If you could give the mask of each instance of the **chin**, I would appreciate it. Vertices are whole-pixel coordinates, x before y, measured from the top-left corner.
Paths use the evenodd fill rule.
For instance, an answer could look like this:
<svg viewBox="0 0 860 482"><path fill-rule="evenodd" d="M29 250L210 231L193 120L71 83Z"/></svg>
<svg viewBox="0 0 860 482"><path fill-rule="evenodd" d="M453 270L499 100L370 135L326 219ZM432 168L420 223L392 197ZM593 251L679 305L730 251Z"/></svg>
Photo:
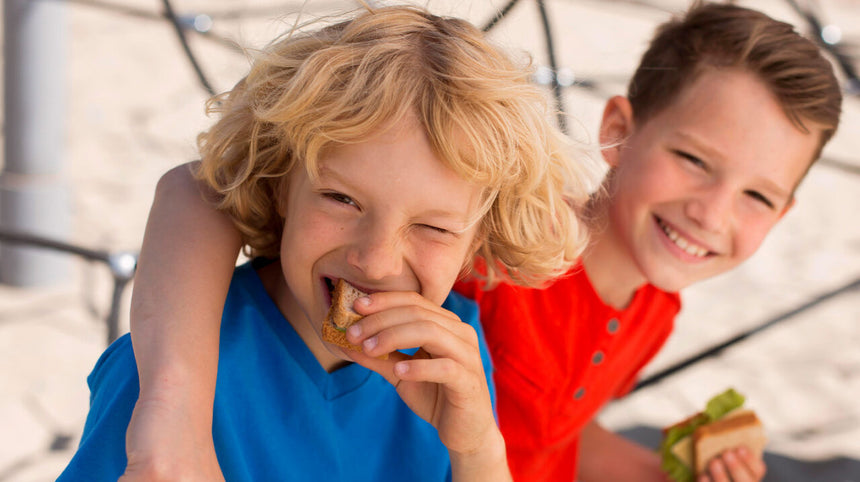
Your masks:
<svg viewBox="0 0 860 482"><path fill-rule="evenodd" d="M648 276L648 282L661 290L668 292L678 292L697 282L699 279L694 279L687 276L683 276L677 273L672 274L663 272L655 276Z"/></svg>
<svg viewBox="0 0 860 482"><path fill-rule="evenodd" d="M651 284L661 290L667 292L678 292L690 285L686 284L671 282L656 282L652 281Z"/></svg>

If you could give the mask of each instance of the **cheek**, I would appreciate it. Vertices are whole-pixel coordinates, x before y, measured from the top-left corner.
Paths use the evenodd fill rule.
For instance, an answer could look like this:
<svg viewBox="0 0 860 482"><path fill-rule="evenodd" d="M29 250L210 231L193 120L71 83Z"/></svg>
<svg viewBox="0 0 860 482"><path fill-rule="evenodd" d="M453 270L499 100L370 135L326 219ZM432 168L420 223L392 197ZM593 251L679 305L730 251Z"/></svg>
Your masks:
<svg viewBox="0 0 860 482"><path fill-rule="evenodd" d="M285 258L298 256L315 243L304 243L300 241L303 239L313 239L314 233L311 228L313 223L307 223L301 215L297 215L289 212L284 222L284 229L282 235L281 252L281 256Z"/></svg>
<svg viewBox="0 0 860 482"><path fill-rule="evenodd" d="M766 219L768 220L760 219L756 220L750 220L746 222L737 230L737 234L735 242L735 254L738 262L742 262L749 258L757 251L776 222L776 220Z"/></svg>
<svg viewBox="0 0 860 482"><path fill-rule="evenodd" d="M664 170L659 169L659 164L655 160L653 169L643 169L641 163L623 168L617 173L613 183L609 187L613 199L612 204L618 206L624 211L635 211L645 206L665 199L667 187L667 178L670 174L669 172L663 173Z"/></svg>
<svg viewBox="0 0 860 482"><path fill-rule="evenodd" d="M303 211L291 210L285 220L285 225L281 247L281 256L295 261L306 260L312 261L328 250L346 236L343 224L335 222L328 217L310 209Z"/></svg>
<svg viewBox="0 0 860 482"><path fill-rule="evenodd" d="M461 272L464 262L470 251L468 243L460 246L425 245L413 251L411 265L421 285L422 293L426 298L440 305L445 299Z"/></svg>

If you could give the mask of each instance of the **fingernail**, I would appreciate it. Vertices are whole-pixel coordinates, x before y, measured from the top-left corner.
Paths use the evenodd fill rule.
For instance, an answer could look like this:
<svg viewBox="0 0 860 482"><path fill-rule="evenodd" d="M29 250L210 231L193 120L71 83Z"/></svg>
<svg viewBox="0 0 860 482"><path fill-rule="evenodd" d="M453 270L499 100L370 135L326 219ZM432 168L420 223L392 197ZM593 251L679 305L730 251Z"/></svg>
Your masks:
<svg viewBox="0 0 860 482"><path fill-rule="evenodd" d="M353 324L347 328L348 335L350 335L354 338L360 336L362 331L361 326L357 324Z"/></svg>
<svg viewBox="0 0 860 482"><path fill-rule="evenodd" d="M404 374L409 371L409 364L406 362L400 362L396 364L395 363L394 369L395 373L399 376Z"/></svg>
<svg viewBox="0 0 860 482"><path fill-rule="evenodd" d="M363 341L363 346L366 351L370 351L371 350L376 346L378 342L377 337L372 337L367 339Z"/></svg>
<svg viewBox="0 0 860 482"><path fill-rule="evenodd" d="M359 298L358 297L357 301L360 305L364 306L368 306L371 304L371 300L369 296L363 296Z"/></svg>

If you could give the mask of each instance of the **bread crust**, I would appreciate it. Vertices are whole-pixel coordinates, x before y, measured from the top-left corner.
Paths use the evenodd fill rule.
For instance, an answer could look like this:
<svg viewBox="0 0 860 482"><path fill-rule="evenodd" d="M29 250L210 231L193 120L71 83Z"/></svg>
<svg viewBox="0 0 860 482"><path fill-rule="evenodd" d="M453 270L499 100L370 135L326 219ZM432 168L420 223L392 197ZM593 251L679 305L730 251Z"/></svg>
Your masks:
<svg viewBox="0 0 860 482"><path fill-rule="evenodd" d="M697 476L705 472L709 461L727 449L739 446L745 446L757 457L761 456L767 441L762 424L754 412L747 410L743 410L702 426L696 429L693 434L693 468Z"/></svg>
<svg viewBox="0 0 860 482"><path fill-rule="evenodd" d="M322 327L322 337L324 341L338 346L342 348L360 352L362 351L361 346L352 344L346 339L346 333L338 330L330 323L327 320Z"/></svg>

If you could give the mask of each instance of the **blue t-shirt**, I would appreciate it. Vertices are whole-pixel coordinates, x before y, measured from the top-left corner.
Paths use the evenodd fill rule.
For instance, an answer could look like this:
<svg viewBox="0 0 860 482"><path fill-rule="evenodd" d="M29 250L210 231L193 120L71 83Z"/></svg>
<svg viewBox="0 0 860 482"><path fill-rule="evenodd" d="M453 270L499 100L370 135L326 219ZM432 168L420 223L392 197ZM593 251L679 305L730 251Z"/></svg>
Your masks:
<svg viewBox="0 0 860 482"><path fill-rule="evenodd" d="M433 481L450 480L450 461L434 427L417 416L403 403L392 386L377 374L354 363L327 374L267 294L251 263L236 268L225 304L222 321L219 362L214 406L213 435L219 464L227 481L374 481L386 480ZM126 469L125 434L140 388L130 337L125 335L112 344L102 355L88 378L91 394L91 404L80 446L58 481L115 481ZM493 395L490 363L475 303L452 292L443 306L478 330L485 373Z"/></svg>

